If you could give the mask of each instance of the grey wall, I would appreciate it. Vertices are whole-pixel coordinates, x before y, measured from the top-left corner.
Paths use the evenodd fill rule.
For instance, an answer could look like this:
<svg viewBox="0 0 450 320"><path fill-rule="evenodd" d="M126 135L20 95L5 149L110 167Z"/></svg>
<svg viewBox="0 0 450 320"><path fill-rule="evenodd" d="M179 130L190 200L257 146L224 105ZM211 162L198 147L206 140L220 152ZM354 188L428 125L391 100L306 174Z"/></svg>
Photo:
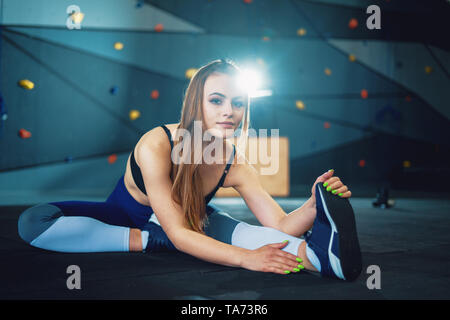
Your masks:
<svg viewBox="0 0 450 320"><path fill-rule="evenodd" d="M259 1L246 6L243 2L210 2L148 1L139 9L133 0L103 1L76 1L85 16L80 30L67 30L65 9L72 1L25 1L1 0L0 88L8 118L2 122L0 134L0 193L6 194L26 190L73 190L74 194L108 194L124 171L126 158L142 134L162 123L178 122L183 93L188 83L184 72L189 68L197 68L217 58L228 57L243 65L250 63L266 75L273 96L253 100L251 108L251 124L254 129L280 128L280 135L289 137L292 195L307 196L304 190L321 174L330 168L348 185L370 187L352 190L355 195L371 196L378 185L387 184L399 189L434 190L436 180L449 176L449 74L450 58L447 41L424 43L420 33L416 42L407 31L404 35L392 21L405 19L417 13L405 7L405 13L378 0L385 22L381 31L365 30L365 7L359 2L343 4L339 1ZM25 90L17 85L18 80L27 78L36 83L33 90ZM360 25L354 33L347 26L350 17L358 17ZM21 127L31 132L32 138L23 140L17 135ZM127 114L133 109L140 110L141 117L131 122ZM159 100L150 99L150 92L156 88L160 93ZM162 33L152 31L157 22L165 25ZM112 154L119 155L116 163L108 164L107 157ZM115 41L125 43L122 51L112 49ZM308 31L302 38L295 33L301 26ZM368 99L362 99L360 92L363 88L369 92ZM296 108L296 100L304 101L305 109ZM116 96L109 93L112 86L119 87ZM431 66L433 71L429 74L424 71L425 66ZM356 55L356 62L349 61L349 54ZM332 71L331 76L324 73L325 67ZM407 159L412 167L402 166ZM365 161L364 168L359 165L360 159ZM425 29L436 34L441 30ZM262 40L263 36L271 37L269 41Z"/></svg>

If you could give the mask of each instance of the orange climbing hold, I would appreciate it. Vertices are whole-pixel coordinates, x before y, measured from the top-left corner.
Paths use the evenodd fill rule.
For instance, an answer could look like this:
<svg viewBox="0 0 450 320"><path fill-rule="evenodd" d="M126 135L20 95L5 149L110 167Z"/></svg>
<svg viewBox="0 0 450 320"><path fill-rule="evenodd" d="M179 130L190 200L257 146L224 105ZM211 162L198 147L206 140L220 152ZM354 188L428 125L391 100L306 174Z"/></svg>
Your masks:
<svg viewBox="0 0 450 320"><path fill-rule="evenodd" d="M299 36L303 36L307 33L306 29L302 28L301 28L297 30L297 35Z"/></svg>
<svg viewBox="0 0 450 320"><path fill-rule="evenodd" d="M324 124L324 128L326 129L330 128L330 123L329 122L325 122Z"/></svg>
<svg viewBox="0 0 450 320"><path fill-rule="evenodd" d="M160 23L156 25L154 29L156 32L162 32L164 28L163 24Z"/></svg>
<svg viewBox="0 0 450 320"><path fill-rule="evenodd" d="M108 156L108 161L110 164L115 163L117 159L117 155L115 154L111 154L113 155Z"/></svg>
<svg viewBox="0 0 450 320"><path fill-rule="evenodd" d="M350 19L348 26L351 29L355 29L358 25L358 20L354 18Z"/></svg>
<svg viewBox="0 0 450 320"><path fill-rule="evenodd" d="M151 98L154 99L158 99L159 95L159 91L157 90L153 90L151 93Z"/></svg>
<svg viewBox="0 0 450 320"><path fill-rule="evenodd" d="M28 131L24 129L20 129L19 131L19 135L22 139L26 139L31 137L32 136L31 132Z"/></svg>
<svg viewBox="0 0 450 320"><path fill-rule="evenodd" d="M366 99L368 96L368 91L366 89L362 89L360 95L361 93L361 97L364 99Z"/></svg>
<svg viewBox="0 0 450 320"><path fill-rule="evenodd" d="M365 160L361 159L363 160L360 160L358 164L360 167L364 167L365 165Z"/></svg>

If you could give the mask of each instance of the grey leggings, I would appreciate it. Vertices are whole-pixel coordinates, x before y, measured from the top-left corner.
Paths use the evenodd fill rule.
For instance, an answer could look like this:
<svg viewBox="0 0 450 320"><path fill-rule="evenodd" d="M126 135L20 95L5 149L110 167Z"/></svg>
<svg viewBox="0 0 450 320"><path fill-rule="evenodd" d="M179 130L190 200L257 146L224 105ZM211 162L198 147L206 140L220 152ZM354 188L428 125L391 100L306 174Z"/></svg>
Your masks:
<svg viewBox="0 0 450 320"><path fill-rule="evenodd" d="M20 216L18 222L18 231L22 239L33 246L44 249L62 252L94 252L117 251L129 251L129 236L130 228L136 228L150 232L146 251L176 250L159 224L151 207L140 204L129 194L125 187L122 176L119 180L114 190L105 202L71 201L41 203L25 210ZM283 250L297 255L298 247L302 240L269 227L254 226L231 217L230 215L214 205L208 204L205 211L208 216L208 223L205 228L206 235L225 243L249 249L255 249L267 244L289 240L289 243Z"/></svg>
<svg viewBox="0 0 450 320"><path fill-rule="evenodd" d="M94 218L83 216L65 216L59 208L50 204L42 203L27 209L20 215L18 223L19 234L23 240L35 247L43 249L61 252L106 252L129 251L129 237L130 227L108 224ZM303 240L287 234L273 228L251 225L233 218L227 213L220 210L215 210L209 216L207 225L205 229L205 234L221 242L252 250L268 244L289 240L288 245L282 250L298 255L298 247ZM172 248L166 244L167 238L161 227L153 222L149 222L153 228L143 228L150 231L149 240L146 251L150 252L155 251L168 250Z"/></svg>

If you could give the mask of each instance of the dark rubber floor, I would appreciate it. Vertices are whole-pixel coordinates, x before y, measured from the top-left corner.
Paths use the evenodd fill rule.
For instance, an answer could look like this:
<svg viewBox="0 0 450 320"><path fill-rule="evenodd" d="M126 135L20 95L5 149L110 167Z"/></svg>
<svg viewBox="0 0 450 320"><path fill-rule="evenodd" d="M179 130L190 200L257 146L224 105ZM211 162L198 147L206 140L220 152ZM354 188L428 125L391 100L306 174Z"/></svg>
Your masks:
<svg viewBox="0 0 450 320"><path fill-rule="evenodd" d="M450 299L450 202L446 199L396 199L395 207L388 209L372 208L370 198L352 198L351 203L355 211L363 262L363 272L356 281L350 283L321 277L314 273L302 272L286 275L256 272L208 263L182 253L161 253L157 254L135 253L55 253L31 247L20 239L17 232L17 221L19 214L29 206L16 206L0 207L0 299L221 299L233 300L248 299L295 300L322 299ZM216 204L237 218L255 224L259 224L244 203L231 199L222 199ZM81 270L81 289L68 290L66 283L70 274L65 272L70 265L78 265ZM368 289L367 280L370 274L365 273L369 265L377 265L380 269L381 289ZM281 199L279 203L287 213L300 206L305 199Z"/></svg>

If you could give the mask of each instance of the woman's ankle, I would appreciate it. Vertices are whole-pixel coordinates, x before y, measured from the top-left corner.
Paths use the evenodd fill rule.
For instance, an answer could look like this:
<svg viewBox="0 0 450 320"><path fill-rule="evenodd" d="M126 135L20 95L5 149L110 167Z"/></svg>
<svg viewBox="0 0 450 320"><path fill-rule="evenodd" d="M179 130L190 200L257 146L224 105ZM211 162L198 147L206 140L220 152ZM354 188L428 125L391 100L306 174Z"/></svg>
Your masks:
<svg viewBox="0 0 450 320"><path fill-rule="evenodd" d="M134 251L143 252L141 235L141 230L139 229L130 228L129 245L129 251L131 252L136 252Z"/></svg>
<svg viewBox="0 0 450 320"><path fill-rule="evenodd" d="M318 272L318 270L312 265L307 256L306 251L306 241L304 241L300 244L298 252L298 256L302 259L302 263L301 263L307 270L312 271Z"/></svg>

